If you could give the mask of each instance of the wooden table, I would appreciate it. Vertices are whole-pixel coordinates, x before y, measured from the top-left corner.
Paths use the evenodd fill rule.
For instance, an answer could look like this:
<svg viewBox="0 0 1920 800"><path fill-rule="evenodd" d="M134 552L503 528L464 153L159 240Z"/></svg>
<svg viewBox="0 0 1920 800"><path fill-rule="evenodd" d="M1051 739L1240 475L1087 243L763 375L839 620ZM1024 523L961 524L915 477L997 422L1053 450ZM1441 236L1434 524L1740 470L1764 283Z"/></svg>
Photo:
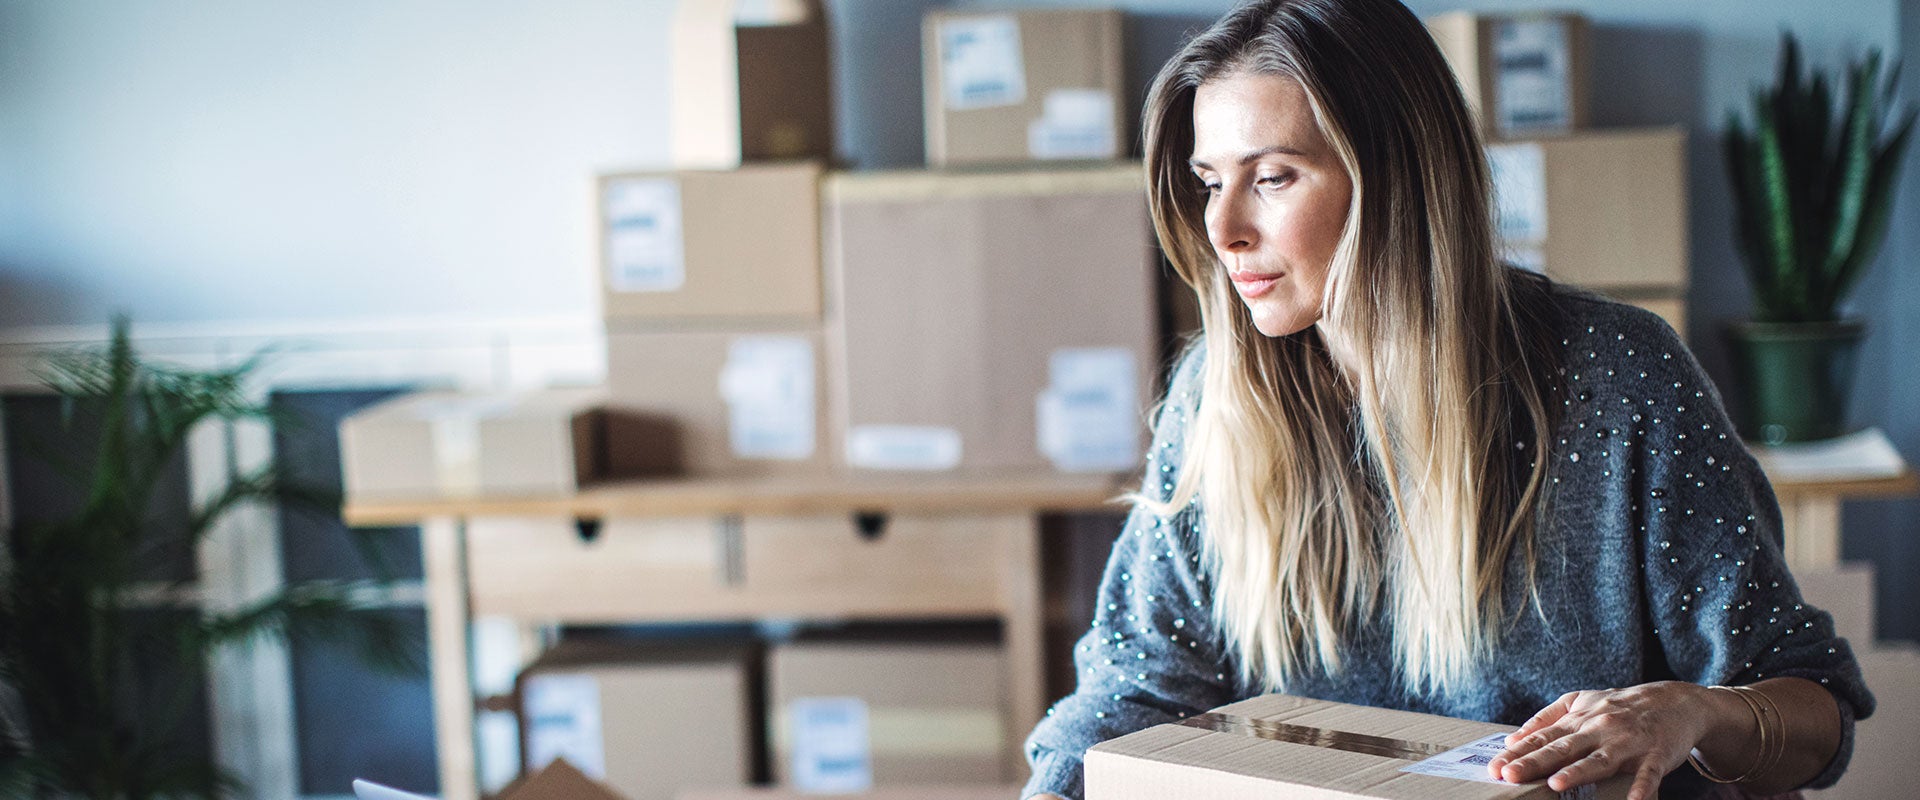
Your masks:
<svg viewBox="0 0 1920 800"><path fill-rule="evenodd" d="M1847 500L1901 497L1920 494L1920 479L1879 429L1871 429L1828 442L1778 447L1752 447L1753 452L1768 475L1782 510L1785 553L1790 568L1796 572L1835 569L1841 564L1841 503Z"/></svg>
<svg viewBox="0 0 1920 800"><path fill-rule="evenodd" d="M1013 763L1019 763L1018 743L1044 713L1043 593L1041 584L1039 520L1041 513L1106 509L1126 487L1116 476L1043 474L839 476L815 479L693 479L621 483L550 497L350 498L343 516L353 526L420 525L423 545L432 689L439 760L440 796L449 800L477 800L480 792L472 627L477 619L505 620L519 629L521 663L538 656L541 628L558 624L745 620L997 618L1008 667L1006 729ZM911 515L931 540L963 532L980 537L980 557L994 565L988 579L970 587L915 586L911 574L876 591L792 579L770 588L741 583L742 564L751 568L755 541L781 538L779 521L831 516L858 517L860 526ZM668 580L650 594L647 581L589 574L534 554L560 537L634 539L610 528L633 520L658 522L645 535L699 537L702 524L720 544L721 578L697 584ZM508 542L526 541L529 555L513 563ZM517 570L510 581L492 577L509 568Z"/></svg>

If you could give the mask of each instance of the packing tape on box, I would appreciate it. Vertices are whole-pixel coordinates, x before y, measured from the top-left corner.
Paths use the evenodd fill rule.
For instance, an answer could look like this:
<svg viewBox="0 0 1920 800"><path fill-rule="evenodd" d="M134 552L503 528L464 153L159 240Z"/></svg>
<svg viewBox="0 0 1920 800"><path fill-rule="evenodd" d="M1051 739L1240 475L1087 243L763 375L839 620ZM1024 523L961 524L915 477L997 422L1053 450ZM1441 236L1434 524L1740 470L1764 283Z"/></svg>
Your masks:
<svg viewBox="0 0 1920 800"><path fill-rule="evenodd" d="M1209 712L1182 719L1180 725L1206 730L1370 755L1417 761L1445 753L1451 748L1431 744L1257 719L1229 714Z"/></svg>

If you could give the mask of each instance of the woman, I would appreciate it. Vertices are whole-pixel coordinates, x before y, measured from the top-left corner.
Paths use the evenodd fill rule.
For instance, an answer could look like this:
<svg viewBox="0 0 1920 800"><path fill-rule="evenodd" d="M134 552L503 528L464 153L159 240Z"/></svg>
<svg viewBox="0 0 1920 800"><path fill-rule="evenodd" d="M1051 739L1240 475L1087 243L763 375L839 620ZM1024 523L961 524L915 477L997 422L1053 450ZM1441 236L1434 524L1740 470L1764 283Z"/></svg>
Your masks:
<svg viewBox="0 0 1920 800"><path fill-rule="evenodd" d="M1781 558L1779 510L1765 479L1732 430L1713 387L1673 332L1654 316L1498 265L1483 148L1453 76L1418 20L1395 0L1268 0L1244 4L1188 44L1158 75L1145 114L1151 209L1163 248L1201 303L1204 334L1177 367L1156 425L1147 478L1104 578L1095 625L1075 649L1079 685L1029 737L1030 795L1078 796L1084 749L1112 737L1267 691L1521 725L1490 769L1506 781L1543 780L1558 791L1626 773L1633 798L1703 796L1717 779L1758 795L1832 784L1846 765L1854 722L1874 705L1828 615L1803 604Z"/></svg>

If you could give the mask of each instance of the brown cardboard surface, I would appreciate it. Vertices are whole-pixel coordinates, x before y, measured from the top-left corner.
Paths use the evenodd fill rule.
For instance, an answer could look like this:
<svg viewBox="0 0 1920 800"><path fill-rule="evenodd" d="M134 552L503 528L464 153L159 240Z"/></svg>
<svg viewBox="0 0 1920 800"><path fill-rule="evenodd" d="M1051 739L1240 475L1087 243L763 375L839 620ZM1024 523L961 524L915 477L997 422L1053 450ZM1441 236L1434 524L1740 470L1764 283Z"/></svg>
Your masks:
<svg viewBox="0 0 1920 800"><path fill-rule="evenodd" d="M1805 792L1813 800L1879 800L1913 796L1913 766L1920 757L1920 651L1912 643L1900 642L1879 646L1855 644L1855 652L1865 680L1878 705L1872 717L1857 722L1853 754L1845 775L1831 789Z"/></svg>
<svg viewBox="0 0 1920 800"><path fill-rule="evenodd" d="M729 171L636 172L607 175L599 179L600 284L604 316L611 324L650 328L773 320L797 322L816 320L821 313L819 184L821 171L816 163L752 165ZM678 187L684 283L677 288L660 291L621 291L610 274L608 193L622 181L669 181Z"/></svg>
<svg viewBox="0 0 1920 800"><path fill-rule="evenodd" d="M1855 649L1866 649L1876 642L1875 597L1875 566L1869 562L1847 562L1825 569L1795 570L1794 579L1806 603L1827 612L1832 616L1837 635L1847 639Z"/></svg>
<svg viewBox="0 0 1920 800"><path fill-rule="evenodd" d="M742 477L812 475L832 468L831 446L822 423L826 415L826 373L821 368L823 342L816 328L809 327L776 327L756 329L744 327L729 331L630 332L610 329L607 338L608 378L611 398L622 407L663 416L674 421L680 432L684 473L704 477ZM728 361L731 346L738 338L760 336L799 337L814 347L814 454L809 458L794 460L741 457L735 454L729 439L730 409L719 388L721 372Z"/></svg>
<svg viewBox="0 0 1920 800"><path fill-rule="evenodd" d="M864 800L1011 800L1017 798L1022 785L962 785L940 786L928 785L878 788L870 791L836 796ZM805 800L822 796L772 788L755 788L736 790L703 790L683 792L678 800Z"/></svg>
<svg viewBox="0 0 1920 800"><path fill-rule="evenodd" d="M1029 145L1029 125L1045 115L1048 94L1056 90L1092 89L1105 93L1111 100L1115 151L1105 158L1124 158L1132 141L1128 123L1133 112L1126 97L1123 58L1123 18L1118 10L1031 9L1016 11L931 11L923 19L923 74L927 164L934 166L1036 162ZM1010 17L1018 24L1025 89L1023 102L982 108L951 109L945 101L939 27L943 21L989 16Z"/></svg>
<svg viewBox="0 0 1920 800"><path fill-rule="evenodd" d="M1545 12L1492 15L1455 10L1426 19L1428 30L1451 67L1484 135L1489 140L1556 135L1586 128L1590 121L1590 34L1588 21L1581 14ZM1498 122L1498 117L1491 105L1498 96L1494 41L1500 21L1557 16L1565 21L1570 59L1570 84L1567 89L1571 104L1572 126L1564 130L1505 130Z"/></svg>
<svg viewBox="0 0 1920 800"><path fill-rule="evenodd" d="M565 494L595 480L670 474L678 471L677 429L666 418L610 405L604 387L489 394L437 391L414 393L360 411L340 423L344 486L349 496L430 496L476 494Z"/></svg>
<svg viewBox="0 0 1920 800"><path fill-rule="evenodd" d="M605 785L587 776L563 758L556 760L532 775L523 777L510 784L499 793L498 800L630 800Z"/></svg>
<svg viewBox="0 0 1920 800"><path fill-rule="evenodd" d="M827 325L832 435L840 458L850 431L872 425L929 426L957 431L963 443L959 469L1052 469L1036 442L1036 397L1051 384L1049 359L1060 348L1117 347L1133 353L1141 426L1158 360L1153 283L1157 267L1139 165L1128 163L1102 167L990 174L920 172L837 174L828 179L826 254L829 291L834 298Z"/></svg>
<svg viewBox="0 0 1920 800"><path fill-rule="evenodd" d="M671 163L682 168L726 169L755 161L801 159L831 160L833 149L830 52L826 20L819 0L782 0L764 5L774 7L774 18L748 22L777 24L738 24L736 0L680 0L672 34L671 67Z"/></svg>
<svg viewBox="0 0 1920 800"><path fill-rule="evenodd" d="M1508 242L1509 248L1531 249L1550 277L1621 296L1639 296L1665 290L1684 290L1689 280L1688 241L1688 193L1685 131L1675 128L1588 131L1566 136L1506 143L1496 146L1540 149L1545 191L1545 240Z"/></svg>
<svg viewBox="0 0 1920 800"><path fill-rule="evenodd" d="M528 681L551 675L591 676L598 687L606 775L602 783L628 800L668 800L684 789L700 787L742 787L750 780L753 727L751 723L751 674L744 650L702 649L673 653L658 645L640 647L595 643L564 643L524 671L515 690L523 695ZM581 785L586 776L566 776L573 786ZM562 793L542 797L577 797ZM523 755L526 732L523 721Z"/></svg>
<svg viewBox="0 0 1920 800"><path fill-rule="evenodd" d="M1558 797L1542 783L1505 785L1401 772L1413 760L1171 724L1157 726L1094 746L1087 754L1085 779L1088 800L1155 800L1166 797L1206 797L1220 800L1354 798L1505 800ZM1259 720L1450 748L1512 728L1403 711L1348 705L1273 693L1221 707L1215 711ZM1598 785L1596 797L1611 800L1625 797L1631 776L1621 776Z"/></svg>
<svg viewBox="0 0 1920 800"><path fill-rule="evenodd" d="M868 716L874 786L940 783L997 783L1009 780L1007 749L1018 745L1005 740L1004 655L995 644L803 642L777 646L768 656L769 737L776 783L790 780L793 734L787 709L795 699L811 697L856 697L865 703Z"/></svg>

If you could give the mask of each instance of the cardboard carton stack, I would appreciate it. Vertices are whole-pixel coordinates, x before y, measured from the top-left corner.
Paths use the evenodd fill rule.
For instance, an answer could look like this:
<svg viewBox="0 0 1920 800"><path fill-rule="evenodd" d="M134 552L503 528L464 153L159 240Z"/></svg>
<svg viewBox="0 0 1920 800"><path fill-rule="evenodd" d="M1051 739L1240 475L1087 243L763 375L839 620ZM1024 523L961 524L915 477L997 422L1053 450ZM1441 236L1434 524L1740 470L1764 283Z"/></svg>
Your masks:
<svg viewBox="0 0 1920 800"><path fill-rule="evenodd" d="M1685 334L1686 291L1689 284L1685 136L1680 129L1598 130L1589 128L1589 24L1580 14L1545 12L1488 15L1462 11L1429 17L1427 27L1450 64L1489 144L1488 153L1494 175L1500 237L1511 262L1652 310Z"/></svg>

